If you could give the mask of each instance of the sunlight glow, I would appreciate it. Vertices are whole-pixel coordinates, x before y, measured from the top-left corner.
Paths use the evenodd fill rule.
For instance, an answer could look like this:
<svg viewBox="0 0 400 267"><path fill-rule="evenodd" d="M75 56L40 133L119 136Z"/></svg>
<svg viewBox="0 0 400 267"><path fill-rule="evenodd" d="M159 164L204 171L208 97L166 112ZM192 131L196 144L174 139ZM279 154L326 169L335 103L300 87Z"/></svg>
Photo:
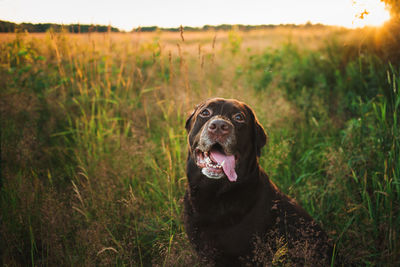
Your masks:
<svg viewBox="0 0 400 267"><path fill-rule="evenodd" d="M105 0L62 0L58 1L50 0L0 0L0 20L6 20L18 23L24 22L41 23L55 23L68 24L72 23L112 25L128 32L135 27L142 26L179 27L179 25L200 27L206 24L212 25L227 24L246 24L250 25L269 24L304 24L308 22L342 26L353 28L369 25L376 26L382 25L389 17L389 12L385 9L385 5L379 0L253 0L244 1L240 0L225 1L221 0L205 0L201 1L187 0L115 0L111 1ZM365 10L369 13L363 15L364 19L356 18Z"/></svg>
<svg viewBox="0 0 400 267"><path fill-rule="evenodd" d="M375 0L362 0L354 1L352 5L354 12L354 18L350 27L355 28L355 27L372 26L381 26L385 22L390 19L390 15L388 10L385 7L385 3Z"/></svg>

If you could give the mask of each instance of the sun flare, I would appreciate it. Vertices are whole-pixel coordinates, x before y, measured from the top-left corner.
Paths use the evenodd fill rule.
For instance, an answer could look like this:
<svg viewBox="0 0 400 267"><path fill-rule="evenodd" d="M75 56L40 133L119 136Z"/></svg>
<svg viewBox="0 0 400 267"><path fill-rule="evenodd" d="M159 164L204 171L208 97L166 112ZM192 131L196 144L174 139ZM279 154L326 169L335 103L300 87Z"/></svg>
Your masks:
<svg viewBox="0 0 400 267"><path fill-rule="evenodd" d="M354 18L350 27L354 28L368 26L380 26L390 19L390 14L383 2L376 0L352 0L352 6L354 13Z"/></svg>

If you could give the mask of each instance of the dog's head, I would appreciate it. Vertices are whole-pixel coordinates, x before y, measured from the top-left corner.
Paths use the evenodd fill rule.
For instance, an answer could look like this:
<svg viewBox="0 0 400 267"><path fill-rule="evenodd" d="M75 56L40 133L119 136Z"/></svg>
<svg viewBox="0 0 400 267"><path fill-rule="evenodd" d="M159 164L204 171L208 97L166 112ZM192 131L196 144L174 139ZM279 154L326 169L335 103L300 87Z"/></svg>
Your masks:
<svg viewBox="0 0 400 267"><path fill-rule="evenodd" d="M229 181L233 182L256 167L258 157L260 156L261 149L266 143L267 138L264 129L259 123L252 109L244 103L230 99L215 98L206 101L198 105L186 122L186 128L188 132L189 152L189 156L206 177L216 179L227 177Z"/></svg>

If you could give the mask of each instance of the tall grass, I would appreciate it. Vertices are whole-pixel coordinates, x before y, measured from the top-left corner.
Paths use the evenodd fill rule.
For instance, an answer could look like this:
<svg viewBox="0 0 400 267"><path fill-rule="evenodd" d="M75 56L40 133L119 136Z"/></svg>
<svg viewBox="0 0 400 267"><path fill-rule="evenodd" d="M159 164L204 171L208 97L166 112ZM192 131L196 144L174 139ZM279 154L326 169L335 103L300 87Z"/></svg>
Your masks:
<svg viewBox="0 0 400 267"><path fill-rule="evenodd" d="M337 247L343 249L343 254L350 253L346 256L358 264L394 263L399 261L399 243L396 239L399 227L399 148L398 117L400 98L398 91L399 73L393 66L382 61L373 54L359 54L352 57L334 42L317 51L305 51L296 45L289 44L280 49L265 54L252 63L250 72L251 81L259 69L266 68L270 71L263 73L255 86L256 90L265 89L278 77L280 87L286 91L287 98L297 107L298 113L286 127L290 129L284 136L284 140L291 140L289 151L274 173L276 181L288 192L296 196L298 200L336 236ZM279 146L283 139L277 139L272 130L272 139ZM268 170L268 156L264 163ZM281 136L283 131L278 131L276 135Z"/></svg>
<svg viewBox="0 0 400 267"><path fill-rule="evenodd" d="M398 117L400 99L399 92L399 70L373 54L341 44L352 34L357 38L357 33L332 29L324 30L327 37L320 39L321 29L299 29L294 31L216 32L172 34L156 33L71 35L51 32L41 36L18 33L0 42L1 130L1 257L4 265L63 265L174 266L201 265L191 248L184 233L181 214L185 185L186 134L183 125L193 106L205 98L215 96L238 98L250 104L269 133L269 143L260 161L273 181L295 198L321 223L335 241L337 250L350 261L362 265L397 265L400 253L398 237L400 227L399 204L399 140ZM313 46L300 46L300 41L309 40Z"/></svg>

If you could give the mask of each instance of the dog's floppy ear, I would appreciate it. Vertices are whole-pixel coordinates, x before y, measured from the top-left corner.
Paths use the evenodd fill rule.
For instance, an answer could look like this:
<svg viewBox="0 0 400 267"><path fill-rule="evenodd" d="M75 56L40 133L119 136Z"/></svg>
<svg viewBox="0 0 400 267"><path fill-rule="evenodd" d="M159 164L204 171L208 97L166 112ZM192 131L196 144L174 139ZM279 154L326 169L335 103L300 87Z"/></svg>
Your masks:
<svg viewBox="0 0 400 267"><path fill-rule="evenodd" d="M253 140L255 140L255 148L257 157L260 157L261 153L261 149L266 145L267 141L267 136L265 131L261 124L259 122L254 112L249 106L245 105L245 106L253 120L254 124L254 135L255 135Z"/></svg>
<svg viewBox="0 0 400 267"><path fill-rule="evenodd" d="M192 120L199 106L198 104L194 109L191 114L186 121L185 126L185 127L188 133L191 129L192 125Z"/></svg>
<svg viewBox="0 0 400 267"><path fill-rule="evenodd" d="M260 157L261 153L261 149L266 145L267 141L267 135L264 129L260 123L258 121L256 117L255 116L255 120L256 144L256 152L258 157Z"/></svg>

